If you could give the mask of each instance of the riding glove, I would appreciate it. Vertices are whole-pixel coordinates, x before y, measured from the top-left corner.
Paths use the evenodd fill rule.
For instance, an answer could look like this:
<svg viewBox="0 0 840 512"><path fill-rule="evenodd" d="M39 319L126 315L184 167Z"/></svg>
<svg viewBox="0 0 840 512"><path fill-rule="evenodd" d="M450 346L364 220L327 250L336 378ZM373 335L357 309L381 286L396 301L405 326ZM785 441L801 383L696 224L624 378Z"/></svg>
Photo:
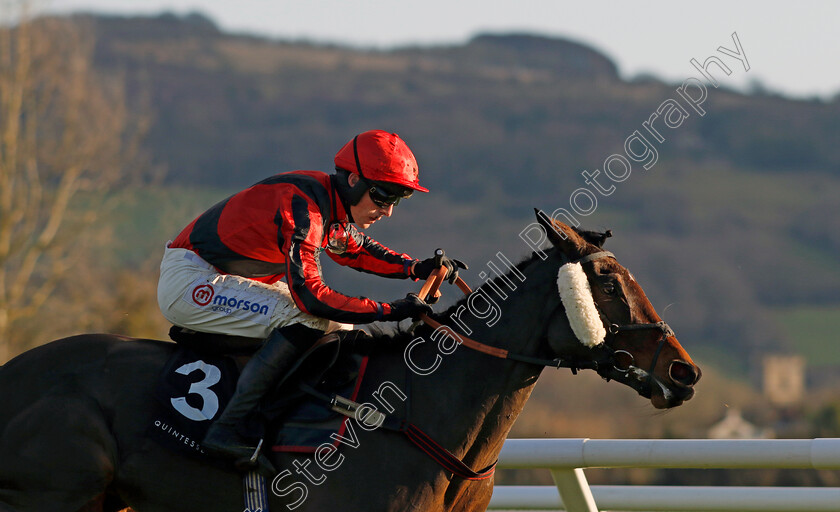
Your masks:
<svg viewBox="0 0 840 512"><path fill-rule="evenodd" d="M428 314L432 313L432 307L422 300L416 294L410 293L404 298L389 303L390 309L390 313L384 316L384 320L391 321L399 321L408 318L417 319L422 314Z"/></svg>
<svg viewBox="0 0 840 512"><path fill-rule="evenodd" d="M412 271L412 277L423 280L428 279L432 272L442 265L447 269L444 279L449 281L451 285L458 277L458 268L467 270L468 266L460 260L454 259L444 256L440 258L440 264L436 263L436 257L432 257L421 261L419 259L414 265Z"/></svg>

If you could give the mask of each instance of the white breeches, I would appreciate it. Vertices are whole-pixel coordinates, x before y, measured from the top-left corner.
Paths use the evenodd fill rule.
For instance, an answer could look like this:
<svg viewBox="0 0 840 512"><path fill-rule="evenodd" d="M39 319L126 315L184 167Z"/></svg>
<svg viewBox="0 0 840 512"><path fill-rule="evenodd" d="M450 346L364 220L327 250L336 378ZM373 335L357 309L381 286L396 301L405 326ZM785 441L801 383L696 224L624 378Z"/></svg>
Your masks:
<svg viewBox="0 0 840 512"><path fill-rule="evenodd" d="M158 302L163 315L173 324L198 331L258 338L266 338L273 329L299 323L328 332L353 327L348 325L313 316L300 310L294 302L287 284L281 280L270 285L239 276L219 273L214 267L193 252L185 249L167 247L161 264L158 288Z"/></svg>

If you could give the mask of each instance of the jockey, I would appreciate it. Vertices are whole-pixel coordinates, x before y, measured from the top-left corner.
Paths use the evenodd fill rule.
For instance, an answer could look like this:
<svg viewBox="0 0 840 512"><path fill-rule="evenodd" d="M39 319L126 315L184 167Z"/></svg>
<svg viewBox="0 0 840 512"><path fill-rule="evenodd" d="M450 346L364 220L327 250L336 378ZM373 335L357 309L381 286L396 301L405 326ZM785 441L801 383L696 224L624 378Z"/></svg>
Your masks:
<svg viewBox="0 0 840 512"><path fill-rule="evenodd" d="M335 157L336 174L331 175L318 171L296 171L274 175L216 204L189 224L166 248L161 266L158 299L163 315L175 325L198 331L266 339L242 371L230 403L211 427L201 445L212 453L237 459L250 458L257 449L237 432L237 426L276 382L287 374L300 356L327 332L377 320L396 321L431 312L431 307L415 295L385 303L366 298L345 296L324 284L318 257L323 253L341 265L389 278L426 279L435 268L434 257L422 261L391 250L363 234L358 228L366 229L383 217L389 217L400 200L410 197L414 191L429 192L418 182L418 167L413 153L398 135L379 130L363 132L344 145ZM444 257L448 280L454 280L463 263Z"/></svg>

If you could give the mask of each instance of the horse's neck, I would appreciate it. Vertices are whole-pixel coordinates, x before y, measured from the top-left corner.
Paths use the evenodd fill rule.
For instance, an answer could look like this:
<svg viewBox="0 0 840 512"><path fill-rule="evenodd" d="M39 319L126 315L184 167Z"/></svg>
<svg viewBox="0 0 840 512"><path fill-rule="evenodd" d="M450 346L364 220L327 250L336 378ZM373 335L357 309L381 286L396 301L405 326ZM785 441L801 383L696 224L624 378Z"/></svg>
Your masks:
<svg viewBox="0 0 840 512"><path fill-rule="evenodd" d="M432 422L429 428L438 441L475 469L486 466L494 460L516 418L524 407L542 367L497 358L474 351L462 345L450 355L444 356L439 368L431 376L414 376L417 403L411 420L424 428L420 423ZM506 349L513 353L534 355L539 341L544 335L549 316L559 302L554 278L544 265L533 263L524 269L524 281L511 277L516 289L500 288L507 297L503 297L487 284L475 292L485 297L473 299L472 309L463 308L455 321L452 317L459 308L452 308L438 319L459 333L466 334L464 329L471 331L468 337L485 344ZM487 313L491 306L498 308L494 313Z"/></svg>

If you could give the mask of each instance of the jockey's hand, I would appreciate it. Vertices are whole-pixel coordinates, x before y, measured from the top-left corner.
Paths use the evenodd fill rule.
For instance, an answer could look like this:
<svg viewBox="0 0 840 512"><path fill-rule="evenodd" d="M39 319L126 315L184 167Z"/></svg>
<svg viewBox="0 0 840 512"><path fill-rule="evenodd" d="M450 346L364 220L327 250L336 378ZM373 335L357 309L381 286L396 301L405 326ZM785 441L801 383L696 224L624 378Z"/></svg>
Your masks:
<svg viewBox="0 0 840 512"><path fill-rule="evenodd" d="M389 303L391 312L383 318L387 321L399 321L408 318L417 319L422 314L428 314L432 313L432 307L421 299L416 294L410 293L404 298Z"/></svg>
<svg viewBox="0 0 840 512"><path fill-rule="evenodd" d="M426 280L431 274L435 270L440 266L444 266L447 270L444 279L449 281L452 285L458 277L458 268L467 270L468 266L462 261L444 256L441 256L440 265L436 265L436 257L432 257L421 261L418 260L413 266L412 271L412 277L417 279Z"/></svg>

